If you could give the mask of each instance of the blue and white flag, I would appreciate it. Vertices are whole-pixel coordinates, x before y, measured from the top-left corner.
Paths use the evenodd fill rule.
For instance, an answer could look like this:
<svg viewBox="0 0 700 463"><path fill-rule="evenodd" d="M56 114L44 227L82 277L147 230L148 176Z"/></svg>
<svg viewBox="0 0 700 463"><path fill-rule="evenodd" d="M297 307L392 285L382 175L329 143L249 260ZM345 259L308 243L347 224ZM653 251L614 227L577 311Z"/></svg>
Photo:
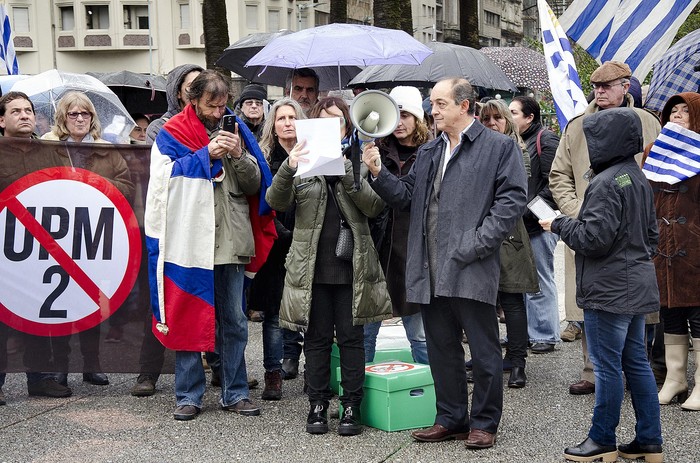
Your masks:
<svg viewBox="0 0 700 463"><path fill-rule="evenodd" d="M700 173L700 134L669 121L664 127L652 147L643 167L644 175L651 181L675 184L692 177Z"/></svg>
<svg viewBox="0 0 700 463"><path fill-rule="evenodd" d="M643 81L655 63L669 47L677 31L686 19L699 0L575 0L559 19L569 37L582 47L601 64L607 61L614 60L628 63L634 76Z"/></svg>
<svg viewBox="0 0 700 463"><path fill-rule="evenodd" d="M587 106L587 101L582 89L570 43L549 6L545 0L538 0L538 7L545 55L550 85L560 129L563 131L570 119L584 111Z"/></svg>
<svg viewBox="0 0 700 463"><path fill-rule="evenodd" d="M0 59L4 64L8 75L14 75L19 74L18 64L13 43L9 17L6 9L4 5L0 4Z"/></svg>

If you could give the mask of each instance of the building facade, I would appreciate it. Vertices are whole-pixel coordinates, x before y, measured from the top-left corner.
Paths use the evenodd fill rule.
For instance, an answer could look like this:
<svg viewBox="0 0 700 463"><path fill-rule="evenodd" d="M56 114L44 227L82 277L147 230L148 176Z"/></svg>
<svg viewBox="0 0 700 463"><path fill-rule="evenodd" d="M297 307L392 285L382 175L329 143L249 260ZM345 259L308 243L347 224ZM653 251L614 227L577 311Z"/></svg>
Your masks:
<svg viewBox="0 0 700 463"><path fill-rule="evenodd" d="M53 68L71 72L110 72L124 69L141 73L164 74L177 65L184 63L205 64L201 0L4 0L11 23L20 70L23 74L34 74ZM330 0L226 0L230 44L251 33L276 31L281 29L298 30L329 23ZM538 34L536 0L479 0L479 33L481 46L510 46L520 44L524 37ZM459 0L411 0L415 38L425 43L432 41L459 41ZM348 0L348 22L373 24L373 0ZM553 9L565 1L554 2Z"/></svg>

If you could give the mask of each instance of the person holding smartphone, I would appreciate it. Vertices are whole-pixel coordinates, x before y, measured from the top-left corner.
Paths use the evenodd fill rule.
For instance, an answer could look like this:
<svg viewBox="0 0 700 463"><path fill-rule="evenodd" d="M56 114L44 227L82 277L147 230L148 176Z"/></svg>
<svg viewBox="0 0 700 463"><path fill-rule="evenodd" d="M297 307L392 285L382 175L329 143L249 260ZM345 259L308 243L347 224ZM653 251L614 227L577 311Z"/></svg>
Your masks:
<svg viewBox="0 0 700 463"><path fill-rule="evenodd" d="M145 228L149 257L149 273L151 285L151 299L157 324L153 332L164 346L176 351L175 389L177 404L174 414L175 420L191 420L200 413L206 380L200 352L217 352L220 357L221 397L219 402L222 409L246 416L260 415L260 408L250 400L244 355L248 335L247 320L241 308L245 269L254 258L266 258L258 253L260 221L257 200L264 201L265 183L271 176L253 135L240 120L227 118L225 128L219 129L222 119L229 111L226 106L231 96L229 83L217 71L205 70L194 79L187 92L190 103L178 114L166 122L156 139L152 152L150 177L145 214Z"/></svg>

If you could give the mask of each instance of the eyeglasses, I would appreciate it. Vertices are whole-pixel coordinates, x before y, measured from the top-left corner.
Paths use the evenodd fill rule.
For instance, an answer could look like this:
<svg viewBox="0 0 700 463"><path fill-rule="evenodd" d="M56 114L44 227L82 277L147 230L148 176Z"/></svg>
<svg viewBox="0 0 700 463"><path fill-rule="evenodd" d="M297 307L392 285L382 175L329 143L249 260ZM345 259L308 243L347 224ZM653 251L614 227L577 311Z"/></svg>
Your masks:
<svg viewBox="0 0 700 463"><path fill-rule="evenodd" d="M624 82L618 82L613 84L607 83L592 83L593 90L594 89L601 89L607 91L611 90L614 87L618 85L623 85L624 87Z"/></svg>
<svg viewBox="0 0 700 463"><path fill-rule="evenodd" d="M67 115L68 118L74 120L78 118L79 116L83 118L84 119L89 119L93 116L90 112L84 111L80 111L82 112L68 112Z"/></svg>

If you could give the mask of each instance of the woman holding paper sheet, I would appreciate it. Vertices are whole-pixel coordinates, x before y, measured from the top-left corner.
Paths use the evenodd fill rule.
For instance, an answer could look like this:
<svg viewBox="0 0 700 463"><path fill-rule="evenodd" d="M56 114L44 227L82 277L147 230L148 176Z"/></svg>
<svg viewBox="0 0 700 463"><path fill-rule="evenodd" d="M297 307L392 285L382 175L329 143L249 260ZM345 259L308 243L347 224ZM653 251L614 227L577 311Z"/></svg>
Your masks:
<svg viewBox="0 0 700 463"><path fill-rule="evenodd" d="M534 258L527 231L521 218L503 242L500 249L501 268L498 295L499 303L504 309L508 340L504 360L504 369L509 362L512 367L507 387L520 388L526 386L525 363L528 342L527 321L524 293L539 292L538 278ZM520 137L517 126L513 120L509 109L503 101L494 99L482 104L480 112L480 120L486 127L511 137L518 143L522 150L524 166L530 175L530 159L524 143Z"/></svg>
<svg viewBox="0 0 700 463"><path fill-rule="evenodd" d="M665 355L667 372L664 384L659 394L659 404L669 404L676 397L679 403L688 396L687 372L688 356L688 325L690 330L696 358L695 387L691 395L680 407L686 410L700 410L700 318L700 293L696 288L700 272L697 265L700 260L700 177L696 174L682 180L667 178L670 183L650 173L658 169L667 169L661 156L674 148L668 145L671 140L690 136L695 138L696 148L695 153L696 159L700 151L695 134L700 133L700 93L688 92L672 96L663 108L661 120L664 128L656 142L646 147L644 169L654 192L654 199L659 228L659 245L654 261L660 294L661 312L664 328ZM681 147L677 147L677 154L691 154Z"/></svg>
<svg viewBox="0 0 700 463"><path fill-rule="evenodd" d="M339 435L355 435L361 433L360 407L363 395L364 369L363 324L387 318L392 314L384 276L369 231L368 219L383 211L384 203L362 177L360 190L354 189L354 178L350 161L345 159L345 176L317 176L306 178L295 176L299 163L306 162L305 139L293 145L288 157L280 166L266 195L267 202L276 210L287 211L295 205L295 223L292 242L286 261L286 273L280 311L280 326L305 333L306 376L310 406L305 430L312 434L328 433L328 406L333 394L329 386L331 349L335 332L340 354L343 413L338 428ZM339 143L348 120L347 106L342 99L321 99L309 115L344 118L340 122ZM343 244L349 244L351 251L350 261L341 259ZM350 242L338 241L341 234L352 237ZM343 232L342 227L348 227L351 233Z"/></svg>

